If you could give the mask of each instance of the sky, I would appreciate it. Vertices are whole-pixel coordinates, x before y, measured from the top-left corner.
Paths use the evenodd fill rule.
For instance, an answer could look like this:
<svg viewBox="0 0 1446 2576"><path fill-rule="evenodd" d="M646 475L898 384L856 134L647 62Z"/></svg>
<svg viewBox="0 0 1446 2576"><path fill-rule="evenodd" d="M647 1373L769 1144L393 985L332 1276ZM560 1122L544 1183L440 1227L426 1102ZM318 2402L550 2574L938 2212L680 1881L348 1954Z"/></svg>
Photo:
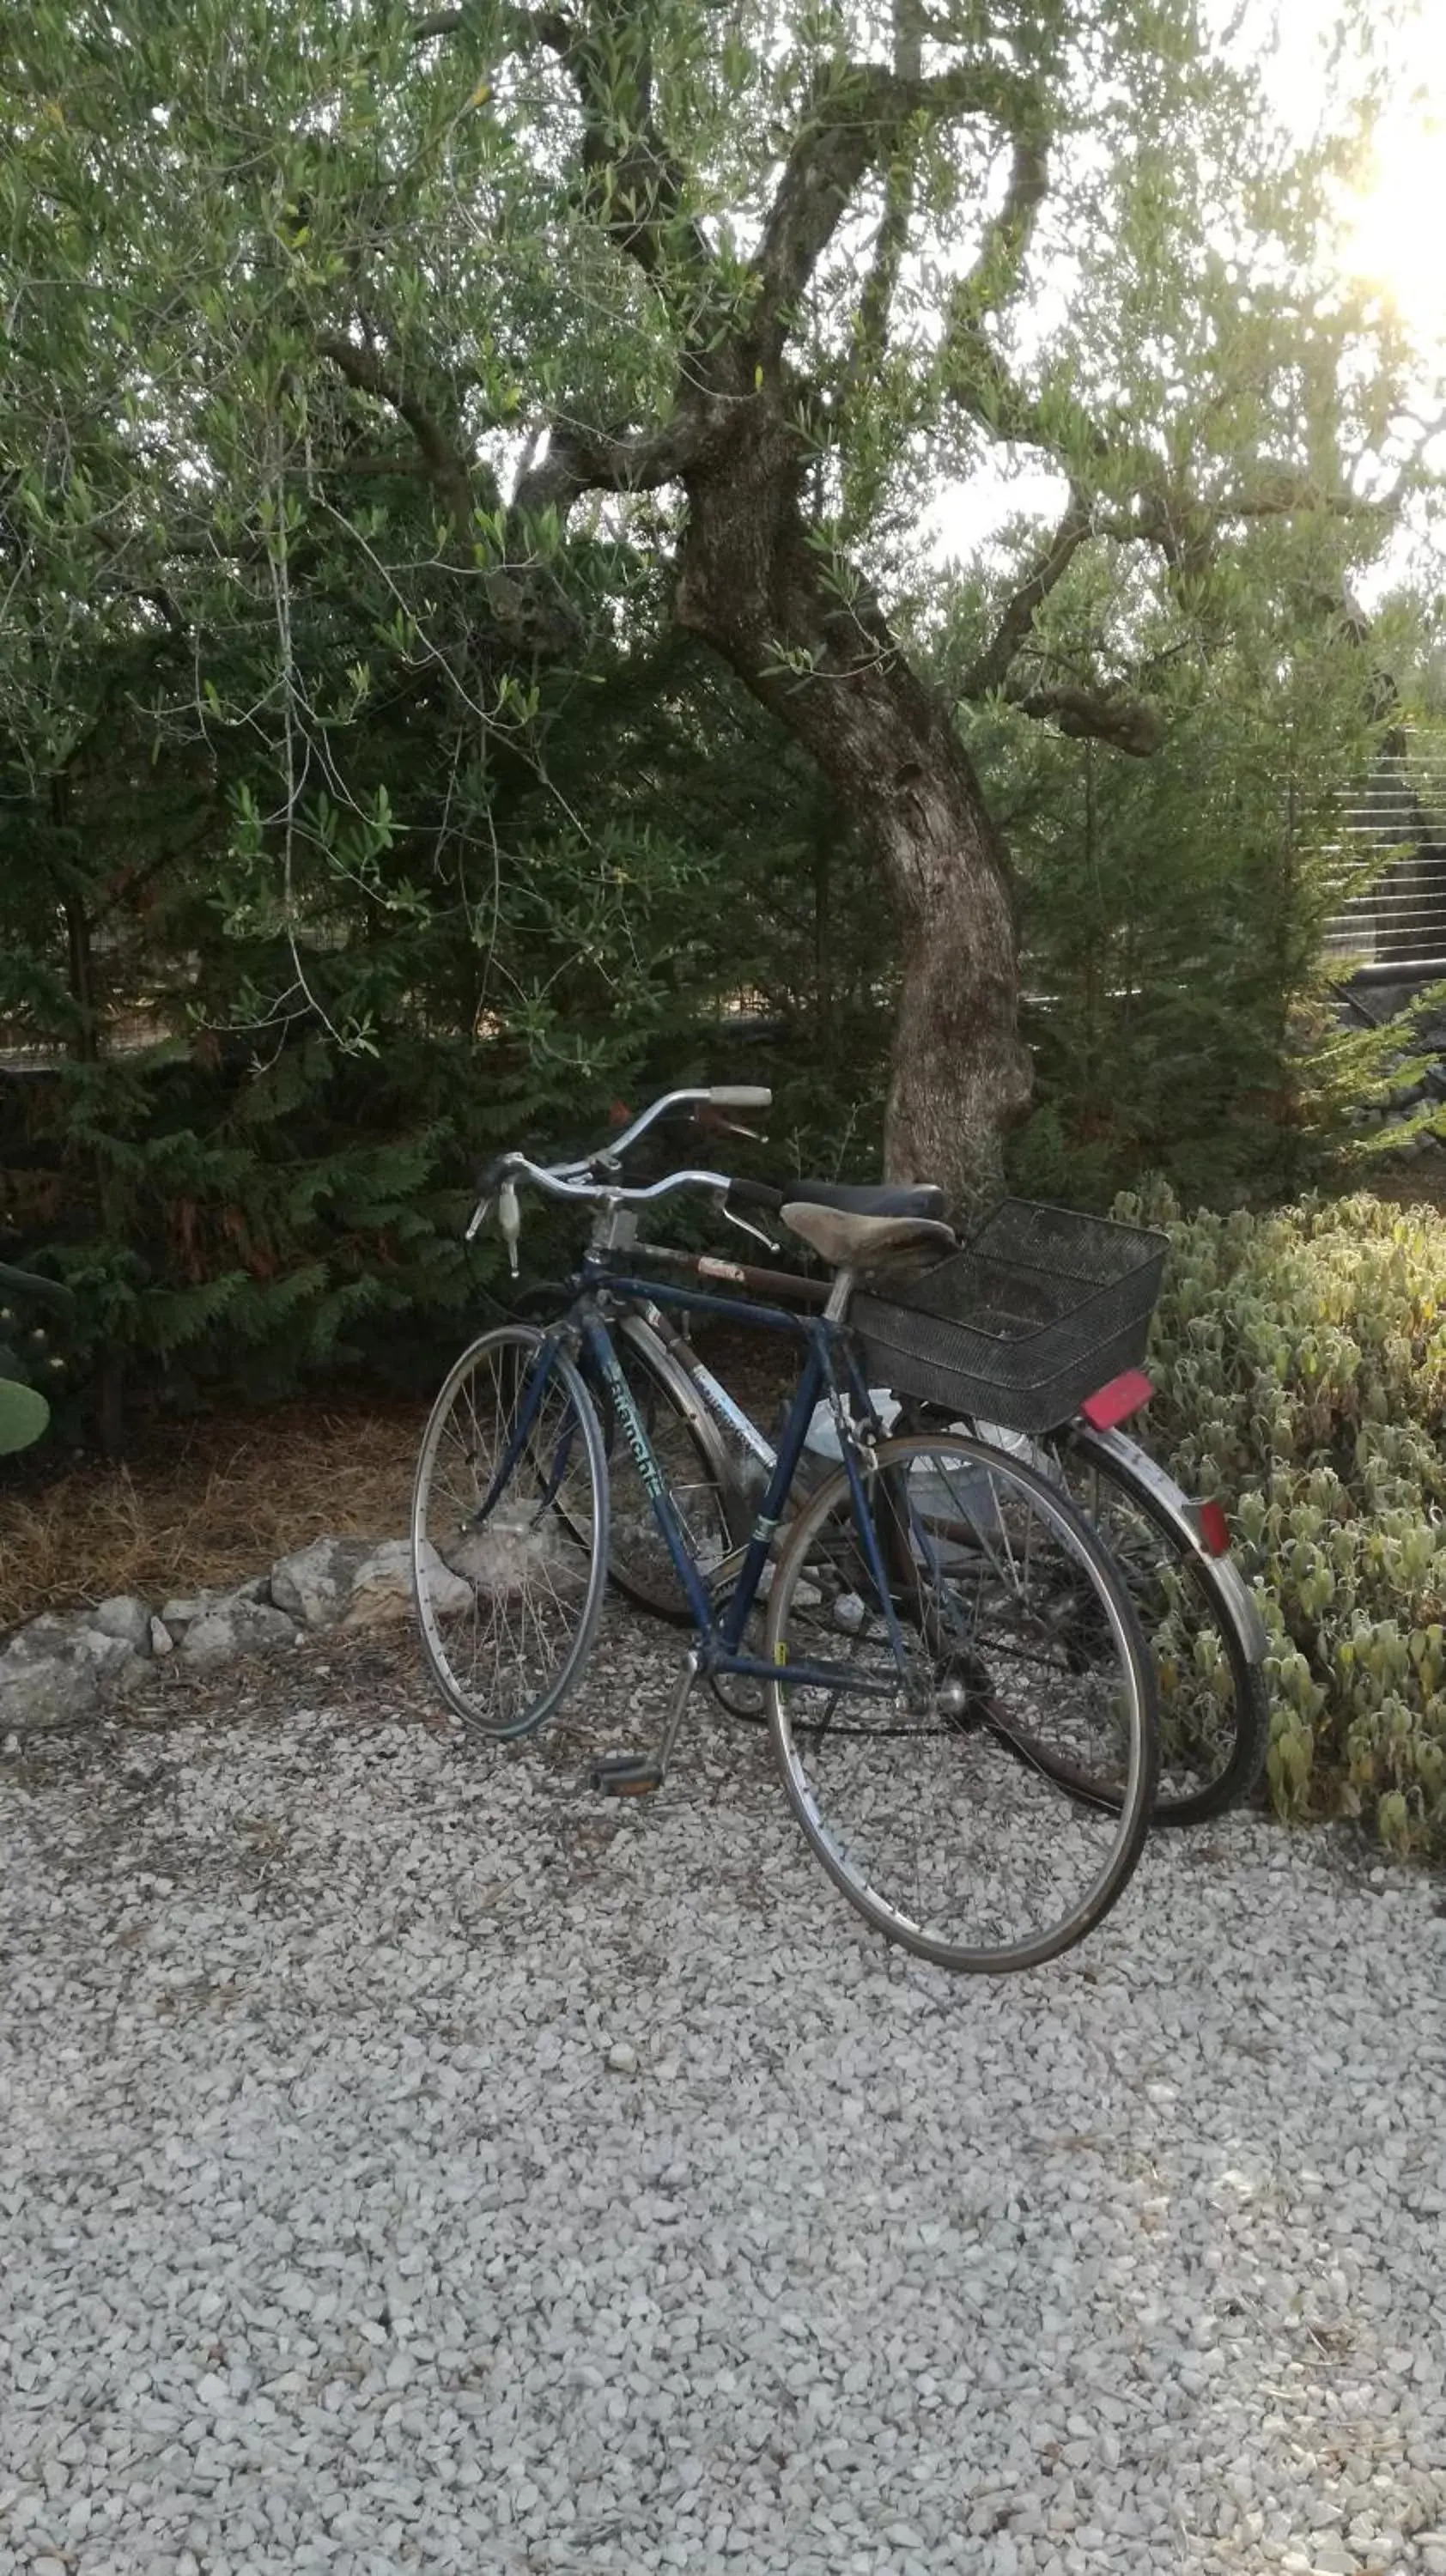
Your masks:
<svg viewBox="0 0 1446 2576"><path fill-rule="evenodd" d="M1441 220L1446 206L1446 0L1397 0L1394 8L1357 0L1379 44L1390 96L1376 129L1374 173L1359 199L1343 201L1346 273L1383 289L1424 350L1434 409L1446 398L1446 269ZM1269 98L1289 131L1308 141L1330 97L1327 41L1344 0L1206 0L1205 13L1232 47L1265 57ZM942 491L929 515L940 557L971 555L1008 516L1028 508L1055 519L1064 505L1065 487L1056 476L1032 471L1026 474L973 476L967 486ZM1363 590L1364 607L1403 576L1421 539L1409 529L1389 547Z"/></svg>
<svg viewBox="0 0 1446 2576"><path fill-rule="evenodd" d="M1375 178L1356 208L1351 245L1359 273L1390 291L1404 318L1425 336L1446 337L1446 265L1441 256L1439 210L1446 183L1446 9L1440 0L1425 0L1383 38L1383 51L1393 76L1394 98L1377 126ZM1274 102L1284 119L1306 135L1319 109L1324 87L1322 31L1333 15L1327 0L1279 0L1273 11L1257 5L1250 14L1259 21L1279 20L1271 77Z"/></svg>

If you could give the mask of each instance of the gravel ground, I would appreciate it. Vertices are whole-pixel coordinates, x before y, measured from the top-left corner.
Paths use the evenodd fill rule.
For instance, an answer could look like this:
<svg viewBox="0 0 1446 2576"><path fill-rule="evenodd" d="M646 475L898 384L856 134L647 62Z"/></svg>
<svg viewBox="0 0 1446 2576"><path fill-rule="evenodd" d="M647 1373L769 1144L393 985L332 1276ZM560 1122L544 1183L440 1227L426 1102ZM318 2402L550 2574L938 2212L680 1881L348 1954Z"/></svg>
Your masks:
<svg viewBox="0 0 1446 2576"><path fill-rule="evenodd" d="M301 1651L224 1689L171 1682L121 1726L12 1753L0 1778L0 2213L0 2576L132 2571L653 2570L1083 2576L1096 2569L1446 2571L1446 1929L1438 1881L1368 1867L1333 1836L1289 1837L1250 1818L1153 1848L1114 1916L1065 1962L1013 1983L951 1982L857 1930L793 1830L755 1734L697 1711L669 1790L643 1810L595 1803L578 1785L586 1728L518 1758L467 1755L436 1720L407 1642ZM614 1625L602 1652L612 1702L656 1701L664 1674L637 1629Z"/></svg>

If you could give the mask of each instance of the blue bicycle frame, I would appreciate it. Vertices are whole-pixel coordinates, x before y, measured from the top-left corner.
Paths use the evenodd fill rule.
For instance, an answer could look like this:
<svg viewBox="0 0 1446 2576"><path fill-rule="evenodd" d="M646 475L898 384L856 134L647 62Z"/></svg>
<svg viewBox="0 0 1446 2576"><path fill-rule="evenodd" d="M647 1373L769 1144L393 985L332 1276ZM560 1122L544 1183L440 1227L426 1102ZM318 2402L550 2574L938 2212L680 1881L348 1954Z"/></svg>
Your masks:
<svg viewBox="0 0 1446 2576"><path fill-rule="evenodd" d="M477 1519L484 1521L526 1441L550 1376L552 1356L574 1337L586 1352L607 1390L690 1609L698 1639L698 1670L776 1679L775 1665L743 1651L741 1643L817 1405L825 1396L850 1397L863 1420L878 1427L866 1386L842 1325L824 1316L808 1317L750 1303L743 1311L748 1326L789 1333L809 1345L803 1371L779 1438L776 1461L733 1586L721 1605L716 1605L704 1581L615 1351L604 1310L607 1293L736 1322L741 1312L736 1300L621 1274L590 1254L576 1277L574 1295L564 1316L541 1335L538 1355L516 1424ZM853 1443L841 1443L857 1531L878 1600L884 1609L895 1666L902 1669L904 1650L879 1543ZM790 1682L828 1687L840 1680L837 1668L789 1660ZM850 1690L880 1697L893 1696L898 1679L873 1681L851 1670ZM567 1467L561 1442L542 1508L553 1498ZM845 1382L841 1388L835 1362L841 1357Z"/></svg>

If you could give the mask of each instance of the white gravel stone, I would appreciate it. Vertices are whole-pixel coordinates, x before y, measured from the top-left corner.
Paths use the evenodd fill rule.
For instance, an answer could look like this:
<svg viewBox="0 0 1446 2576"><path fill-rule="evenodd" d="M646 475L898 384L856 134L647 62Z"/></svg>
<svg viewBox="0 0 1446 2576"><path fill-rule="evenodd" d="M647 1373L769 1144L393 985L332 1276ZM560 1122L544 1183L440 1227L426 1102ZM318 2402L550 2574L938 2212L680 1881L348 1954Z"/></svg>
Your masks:
<svg viewBox="0 0 1446 2576"><path fill-rule="evenodd" d="M1152 1845L1126 1898L1088 1943L1043 1973L1000 1983L952 1981L877 1943L837 1900L793 1828L759 1734L695 1707L668 1788L641 1810L589 1798L587 1765L606 1743L648 1741L672 1683L674 1645L607 1611L588 1691L538 1745L494 1755L460 1745L417 1678L408 1638L382 1629L222 1678L151 1667L163 1720L19 1742L0 1768L0 2576L291 2576L291 2572L726 2576L1155 2576L1446 2576L1446 2376L1440 2326L1446 2110L1446 1928L1431 1879L1391 1869L1373 1886L1337 1840L1239 1819Z"/></svg>

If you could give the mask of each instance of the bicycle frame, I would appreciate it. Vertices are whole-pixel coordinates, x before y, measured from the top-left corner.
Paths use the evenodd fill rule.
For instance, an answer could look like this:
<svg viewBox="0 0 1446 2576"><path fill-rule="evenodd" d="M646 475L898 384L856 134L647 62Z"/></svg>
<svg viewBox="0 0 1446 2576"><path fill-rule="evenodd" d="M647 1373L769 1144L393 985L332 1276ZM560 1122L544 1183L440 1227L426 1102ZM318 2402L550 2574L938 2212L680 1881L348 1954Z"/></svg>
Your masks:
<svg viewBox="0 0 1446 2576"><path fill-rule="evenodd" d="M824 1316L803 1319L780 1308L749 1307L749 1325L790 1334L808 1343L804 1368L779 1439L774 1464L736 1578L719 1611L701 1574L608 1331L604 1305L608 1293L627 1300L651 1299L682 1310L726 1318L737 1314L736 1301L626 1276L589 1255L577 1277L575 1294L564 1317L540 1337L539 1356L513 1433L477 1518L483 1519L526 1443L551 1374L551 1355L575 1336L604 1380L694 1620L701 1673L727 1672L764 1680L776 1677L773 1664L743 1651L741 1643L816 1407L826 1397L851 1396L866 1423L874 1423L868 1392L841 1325ZM857 1533L886 1616L895 1666L902 1671L904 1649L878 1539L853 1444L842 1443ZM789 1662L790 1680L827 1688L839 1678L833 1666ZM882 1698L894 1696L898 1680L867 1682L854 1672L850 1687ZM841 1386L835 1363L841 1358L846 1385ZM560 1461L554 1475L559 1485L566 1461Z"/></svg>
<svg viewBox="0 0 1446 2576"><path fill-rule="evenodd" d="M1181 1556L1203 1566L1219 1597L1221 1615L1231 1622L1247 1662L1260 1665L1269 1649L1269 1636L1257 1600L1222 1542L1207 1539L1202 1530L1199 1508L1164 1469L1114 1422L1105 1428L1089 1420L1087 1407L1083 1433L1092 1454L1119 1459L1138 1482L1148 1487ZM828 1295L828 1284L803 1274L769 1270L640 1240L632 1248L647 1258L701 1276L723 1277L754 1294L773 1294L809 1308L821 1305ZM685 1370L701 1402L743 1446L767 1474L777 1458L773 1444L706 1364L675 1334L667 1344ZM660 1282L648 1281L638 1303L658 1311ZM721 1310L737 1319L741 1309L732 1299ZM752 1321L753 1308L742 1309L745 1320Z"/></svg>

